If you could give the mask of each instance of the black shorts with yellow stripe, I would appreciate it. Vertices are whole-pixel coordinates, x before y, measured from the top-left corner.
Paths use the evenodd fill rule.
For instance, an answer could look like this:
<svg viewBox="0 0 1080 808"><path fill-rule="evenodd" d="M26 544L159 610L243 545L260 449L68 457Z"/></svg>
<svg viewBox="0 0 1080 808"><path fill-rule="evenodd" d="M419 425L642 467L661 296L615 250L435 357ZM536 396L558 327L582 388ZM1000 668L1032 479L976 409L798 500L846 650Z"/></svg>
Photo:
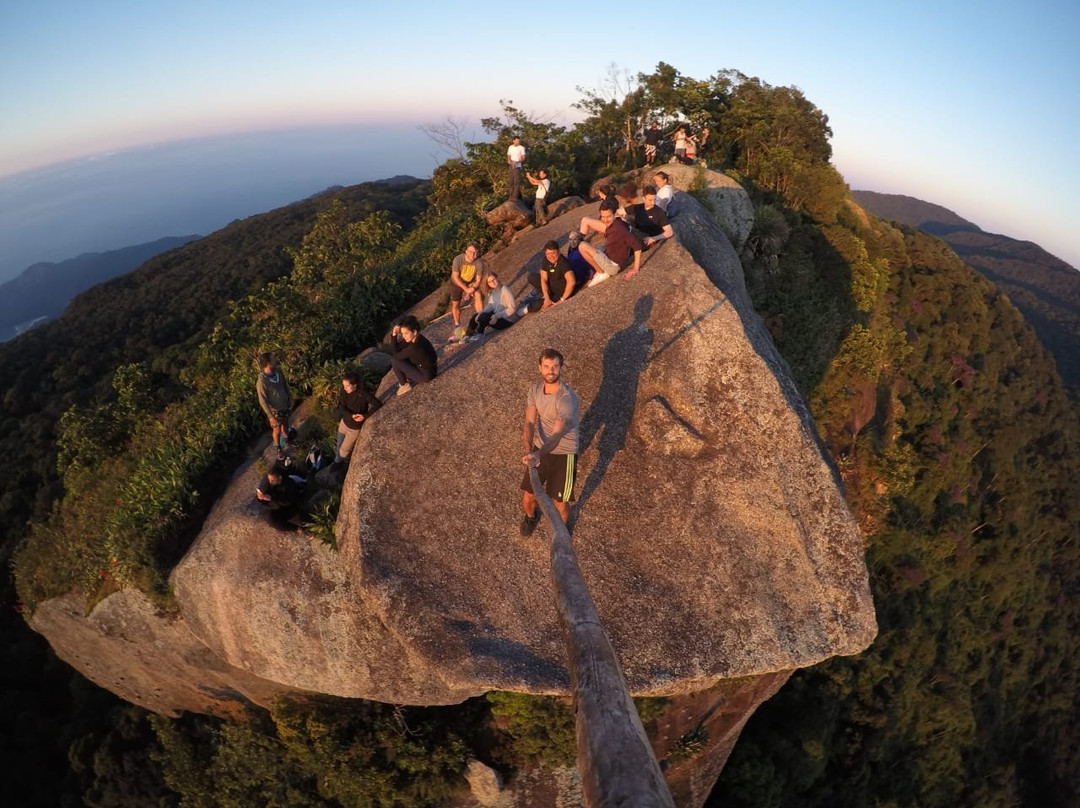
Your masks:
<svg viewBox="0 0 1080 808"><path fill-rule="evenodd" d="M577 454L549 454L540 457L538 474L546 492L555 502L573 502L576 496L575 485L577 469ZM532 487L529 473L527 468L521 484L521 490L530 493L534 493Z"/></svg>

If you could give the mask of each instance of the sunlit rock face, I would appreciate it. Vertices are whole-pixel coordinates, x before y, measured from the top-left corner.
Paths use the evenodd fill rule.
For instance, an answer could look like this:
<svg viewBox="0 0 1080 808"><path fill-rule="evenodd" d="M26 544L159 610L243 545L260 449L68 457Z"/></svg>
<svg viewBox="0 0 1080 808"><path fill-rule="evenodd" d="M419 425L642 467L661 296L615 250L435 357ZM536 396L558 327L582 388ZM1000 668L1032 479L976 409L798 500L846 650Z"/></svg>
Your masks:
<svg viewBox="0 0 1080 808"><path fill-rule="evenodd" d="M519 537L522 416L541 348L553 346L565 354L564 378L581 398L583 422L573 535L581 566L635 695L671 695L697 692L730 678L787 671L866 648L876 631L860 533L844 501L834 471L824 458L808 411L746 293L735 251L711 214L682 192L670 204L676 238L650 250L637 278L616 277L544 313L529 315L510 329L442 354L439 378L387 403L362 432L345 484L338 526L339 551L269 528L251 498L260 473L253 465L238 476L171 577L181 614L166 619L190 642L186 675L197 693L227 692L228 672L236 671L236 693L263 704L273 693L312 692L409 704L446 704L491 690L565 694L569 681L549 576L549 528L543 522L530 540ZM211 708L170 685L146 702L119 681L124 645L148 641L115 614L132 606L107 599L87 618L68 610L65 659L86 658L100 629L99 610L110 609L115 659L104 686L161 712ZM575 210L523 236L488 260L519 292L547 239L564 237L595 205ZM444 317L426 330L437 345L444 343L453 325ZM35 626L52 638L43 618Z"/></svg>

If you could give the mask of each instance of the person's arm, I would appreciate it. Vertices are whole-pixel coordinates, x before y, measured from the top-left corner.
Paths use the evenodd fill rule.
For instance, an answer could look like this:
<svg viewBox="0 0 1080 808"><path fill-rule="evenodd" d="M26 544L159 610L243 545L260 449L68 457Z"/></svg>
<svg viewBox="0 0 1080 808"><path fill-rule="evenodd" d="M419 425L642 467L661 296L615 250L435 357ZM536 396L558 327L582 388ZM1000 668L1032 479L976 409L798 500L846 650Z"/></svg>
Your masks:
<svg viewBox="0 0 1080 808"><path fill-rule="evenodd" d="M541 290L544 302L543 305L542 310L550 307L553 303L550 296L548 280L548 273L542 269L540 273L541 286Z"/></svg>
<svg viewBox="0 0 1080 808"><path fill-rule="evenodd" d="M534 177L530 172L526 172L526 177L529 182L534 186L538 186L541 184L539 180Z"/></svg>
<svg viewBox="0 0 1080 808"><path fill-rule="evenodd" d="M625 279L631 279L639 272L642 253L641 249L634 249L634 256L632 268L624 274Z"/></svg>
<svg viewBox="0 0 1080 808"><path fill-rule="evenodd" d="M647 246L673 237L673 227L669 224L664 225L661 235L647 237L642 246Z"/></svg>
<svg viewBox="0 0 1080 808"><path fill-rule="evenodd" d="M523 449L524 453L522 461L525 465L530 465L530 459L533 453L533 443L535 432L535 422L537 415L537 411L534 404L530 403L527 405L523 430Z"/></svg>
<svg viewBox="0 0 1080 808"><path fill-rule="evenodd" d="M572 296L576 282L576 278L571 268L568 267L564 275L566 282L563 295L556 303L563 302Z"/></svg>
<svg viewBox="0 0 1080 808"><path fill-rule="evenodd" d="M577 426L577 420L574 413L569 413L564 416L560 416L555 423L553 432L541 447L527 454L523 461L527 465L538 465L540 458L555 449L564 436Z"/></svg>
<svg viewBox="0 0 1080 808"><path fill-rule="evenodd" d="M259 405L268 419L274 419L273 411L269 404L265 388L265 382L261 375L256 386Z"/></svg>

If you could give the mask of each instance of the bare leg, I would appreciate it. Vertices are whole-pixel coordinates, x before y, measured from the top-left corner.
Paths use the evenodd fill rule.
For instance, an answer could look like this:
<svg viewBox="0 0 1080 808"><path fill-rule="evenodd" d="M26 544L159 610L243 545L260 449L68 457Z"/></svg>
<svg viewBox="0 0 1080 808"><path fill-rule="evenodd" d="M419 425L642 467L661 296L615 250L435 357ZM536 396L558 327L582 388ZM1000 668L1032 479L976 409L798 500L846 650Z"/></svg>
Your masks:
<svg viewBox="0 0 1080 808"><path fill-rule="evenodd" d="M460 326L460 301L451 299L451 309L455 327Z"/></svg>
<svg viewBox="0 0 1080 808"><path fill-rule="evenodd" d="M525 515L531 519L536 515L537 501L536 497L531 493L523 490L522 495L522 507Z"/></svg>

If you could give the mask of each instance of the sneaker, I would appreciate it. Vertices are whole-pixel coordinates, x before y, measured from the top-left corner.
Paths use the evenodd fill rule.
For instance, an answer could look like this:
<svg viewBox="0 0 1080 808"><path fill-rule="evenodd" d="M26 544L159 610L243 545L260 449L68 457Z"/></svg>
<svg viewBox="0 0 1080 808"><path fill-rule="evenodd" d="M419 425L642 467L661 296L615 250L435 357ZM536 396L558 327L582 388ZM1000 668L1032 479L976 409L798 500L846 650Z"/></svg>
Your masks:
<svg viewBox="0 0 1080 808"><path fill-rule="evenodd" d="M538 508L533 517L523 516L521 521L520 528L521 536L527 538L532 535L539 521L540 513Z"/></svg>
<svg viewBox="0 0 1080 808"><path fill-rule="evenodd" d="M284 462L289 460L287 452L283 449L279 449L277 455L277 460L280 462Z"/></svg>
<svg viewBox="0 0 1080 808"><path fill-rule="evenodd" d="M464 341L468 343L472 343L480 341L481 336L477 334L478 335L472 335L465 337Z"/></svg>
<svg viewBox="0 0 1080 808"><path fill-rule="evenodd" d="M400 385L396 393L396 396L401 396L406 394L411 391L412 387L410 383L405 383Z"/></svg>
<svg viewBox="0 0 1080 808"><path fill-rule="evenodd" d="M607 280L611 276L606 273L601 272L597 272L589 282L588 281L587 287L592 287Z"/></svg>

